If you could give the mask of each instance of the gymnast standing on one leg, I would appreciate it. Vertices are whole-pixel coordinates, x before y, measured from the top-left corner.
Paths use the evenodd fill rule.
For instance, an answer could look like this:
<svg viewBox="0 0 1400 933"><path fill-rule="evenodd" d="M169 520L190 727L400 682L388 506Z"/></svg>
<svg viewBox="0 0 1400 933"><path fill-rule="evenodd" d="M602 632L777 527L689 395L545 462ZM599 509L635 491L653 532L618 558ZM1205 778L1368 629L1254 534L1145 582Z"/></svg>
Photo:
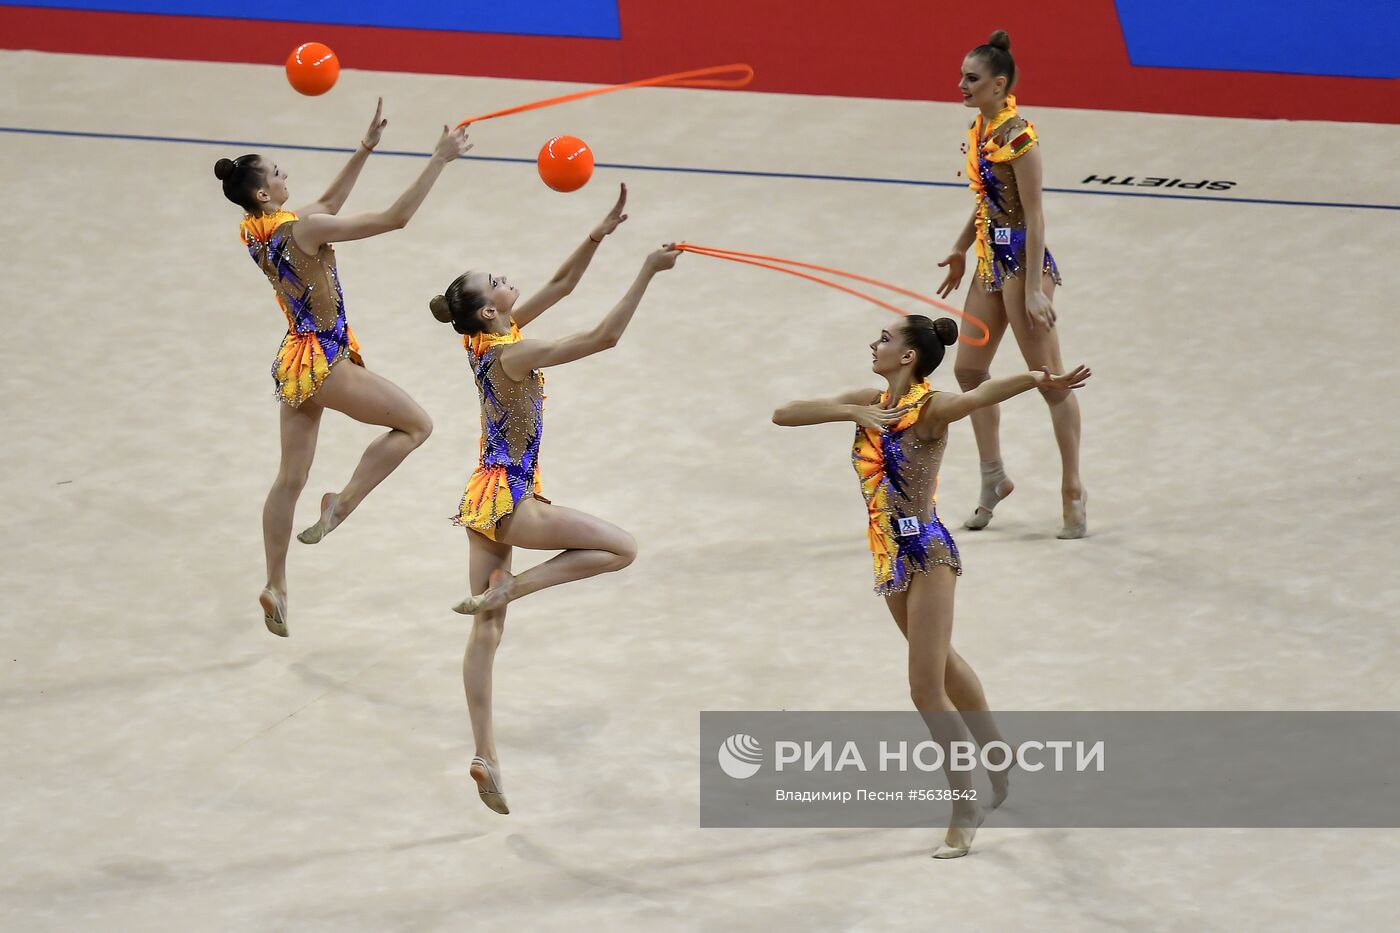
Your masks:
<svg viewBox="0 0 1400 933"><path fill-rule="evenodd" d="M271 284L287 322L287 331L271 369L280 402L281 463L262 512L267 581L259 599L267 629L280 637L288 635L286 561L295 505L308 478L324 408L339 411L358 421L391 428L368 446L347 485L338 493L325 494L318 522L298 535L302 542L313 545L342 522L399 463L428 437L433 426L426 412L398 386L364 367L355 335L349 327L332 243L366 238L406 227L445 166L468 151L464 129L444 130L425 169L388 209L343 217L337 216L386 125L381 101L358 149L320 199L294 211L286 210L288 174L273 160L256 154L219 160L214 167L226 197L246 211L239 232L251 256Z"/></svg>
<svg viewBox="0 0 1400 933"><path fill-rule="evenodd" d="M539 293L517 304L520 292L504 275L466 271L429 303L435 317L462 335L478 388L481 411L480 462L470 479L454 522L469 531L471 593L455 610L475 617L463 661L463 679L476 750L469 770L484 803L499 814L510 812L503 794L492 717L492 675L495 653L503 634L507 603L539 590L626 568L636 556L636 542L627 532L600 518L554 504L542 497L538 465L543 423L544 381L541 368L571 362L611 348L620 340L654 275L673 267L679 254L670 244L648 256L631 288L596 327L558 340L523 339L520 330L573 290L603 239L625 220L625 185L614 207ZM534 550L557 550L562 552L515 577L509 572L516 547Z"/></svg>
<svg viewBox="0 0 1400 933"><path fill-rule="evenodd" d="M962 570L958 548L937 515L934 497L949 424L1034 388L1069 392L1091 376L1084 366L1062 376L1042 370L985 382L962 395L931 390L926 379L942 360L946 347L957 341L958 327L952 319L911 315L899 326L884 330L871 345L873 371L887 381L886 390L860 389L831 399L793 402L775 411L772 421L786 427L845 421L857 423L852 459L867 506L869 544L874 558L875 586L907 641L909 685L914 706L923 714L933 738L947 750L951 741L965 741L969 730L981 747L1001 739L976 673L951 646L955 583ZM976 801L970 772L951 769L951 754L944 757L950 789L957 793L944 845L933 853L937 859L966 855L986 812ZM994 808L1006 797L1008 777L1004 771L991 773Z"/></svg>
<svg viewBox="0 0 1400 933"><path fill-rule="evenodd" d="M1042 164L1035 127L1019 115L1012 91L1017 76L1008 35L1000 30L964 58L959 85L965 106L981 111L968 130L966 174L977 204L950 254L938 265L948 270L937 294L945 298L958 288L965 272L965 252L976 243L976 277L964 302L967 314L985 323L991 334L983 346L961 344L953 367L961 389L970 391L990 378L990 364L1009 324L1028 367L1060 372L1063 368L1052 296L1062 277L1046 245L1042 202ZM1081 423L1078 403L1073 392L1041 385L1062 461L1062 539L1082 538L1087 532L1086 496L1079 465ZM997 504L1015 489L1001 462L998 409L993 404L971 415L981 463L982 485L979 505L963 527L976 531L987 527Z"/></svg>

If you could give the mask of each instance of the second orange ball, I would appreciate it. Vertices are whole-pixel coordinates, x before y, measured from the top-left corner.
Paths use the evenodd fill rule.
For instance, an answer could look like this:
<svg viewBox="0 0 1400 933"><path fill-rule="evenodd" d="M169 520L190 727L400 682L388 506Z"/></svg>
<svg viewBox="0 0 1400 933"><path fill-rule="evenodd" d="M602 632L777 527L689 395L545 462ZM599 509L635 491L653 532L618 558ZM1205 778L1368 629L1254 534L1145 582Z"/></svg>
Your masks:
<svg viewBox="0 0 1400 933"><path fill-rule="evenodd" d="M338 58L328 46L318 42L307 42L293 49L286 62L286 71L288 79L293 88L303 95L318 96L330 90L337 81L340 69Z"/></svg>
<svg viewBox="0 0 1400 933"><path fill-rule="evenodd" d="M537 159L538 172L545 184L554 190L562 192L572 192L584 186L590 180L594 167L594 155L585 142L573 136L556 136L544 144Z"/></svg>

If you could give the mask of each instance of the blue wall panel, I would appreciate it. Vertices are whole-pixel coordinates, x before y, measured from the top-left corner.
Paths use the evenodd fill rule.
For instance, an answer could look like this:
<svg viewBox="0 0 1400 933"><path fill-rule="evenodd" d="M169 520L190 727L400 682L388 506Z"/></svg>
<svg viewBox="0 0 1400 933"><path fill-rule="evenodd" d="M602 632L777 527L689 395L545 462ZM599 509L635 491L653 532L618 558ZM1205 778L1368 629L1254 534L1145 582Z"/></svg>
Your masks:
<svg viewBox="0 0 1400 933"><path fill-rule="evenodd" d="M1116 8L1133 65L1354 77L1393 78L1400 76L1400 0L1134 0L1116 0Z"/></svg>

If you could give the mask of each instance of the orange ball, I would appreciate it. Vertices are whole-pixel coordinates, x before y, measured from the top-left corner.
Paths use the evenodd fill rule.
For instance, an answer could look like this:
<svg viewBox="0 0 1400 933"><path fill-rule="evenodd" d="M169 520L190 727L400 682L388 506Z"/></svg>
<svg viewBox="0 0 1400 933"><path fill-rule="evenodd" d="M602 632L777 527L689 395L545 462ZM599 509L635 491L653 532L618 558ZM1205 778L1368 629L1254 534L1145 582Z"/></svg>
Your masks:
<svg viewBox="0 0 1400 933"><path fill-rule="evenodd" d="M286 63L286 71L289 82L295 90L304 95L315 96L323 94L332 88L337 81L340 69L338 58L328 46L318 42L309 42L296 47L289 56Z"/></svg>
<svg viewBox="0 0 1400 933"><path fill-rule="evenodd" d="M573 136L556 136L545 143L540 151L537 162L539 174L545 184L556 191L571 192L583 187L590 180L594 167L594 155L585 142Z"/></svg>

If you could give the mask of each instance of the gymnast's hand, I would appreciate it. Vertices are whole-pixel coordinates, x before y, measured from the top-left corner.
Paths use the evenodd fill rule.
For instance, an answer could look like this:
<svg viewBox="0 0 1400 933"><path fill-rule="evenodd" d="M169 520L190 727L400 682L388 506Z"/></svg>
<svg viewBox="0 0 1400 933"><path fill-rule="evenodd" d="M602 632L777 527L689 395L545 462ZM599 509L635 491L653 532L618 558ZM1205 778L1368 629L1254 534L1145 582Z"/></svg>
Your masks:
<svg viewBox="0 0 1400 933"><path fill-rule="evenodd" d="M871 405L848 405L850 420L863 428L878 431L896 423L912 409L912 403L892 408L884 408L879 403Z"/></svg>
<svg viewBox="0 0 1400 933"><path fill-rule="evenodd" d="M938 267L948 269L944 280L938 288L937 293L940 298L945 298L958 288L965 272L966 261L964 252L954 252L949 254L946 259L938 263Z"/></svg>
<svg viewBox="0 0 1400 933"><path fill-rule="evenodd" d="M450 129L444 124L442 135L435 147L433 157L445 163L457 160L473 147L472 144L467 143L466 126L461 126L455 129Z"/></svg>
<svg viewBox="0 0 1400 933"><path fill-rule="evenodd" d="M609 212L589 236L598 243L606 236L614 232L619 225L628 219L628 215L623 212L627 198L627 190L624 182L620 187L620 193L617 201Z"/></svg>
<svg viewBox="0 0 1400 933"><path fill-rule="evenodd" d="M1025 303L1030 327L1032 331L1039 327L1043 327L1047 330L1053 328L1056 318L1050 299L1040 290L1027 288L1025 296Z"/></svg>
<svg viewBox="0 0 1400 933"><path fill-rule="evenodd" d="M373 151L380 141L383 129L387 126L387 118L382 118L382 96L377 101L376 110L370 125L361 143L366 149Z"/></svg>
<svg viewBox="0 0 1400 933"><path fill-rule="evenodd" d="M677 250L674 243L666 244L660 249L650 254L645 261L645 270L654 273L671 269L674 267L681 251Z"/></svg>
<svg viewBox="0 0 1400 933"><path fill-rule="evenodd" d="M1035 377L1038 389L1063 390L1069 390L1081 387L1092 375L1090 368L1081 364L1069 372L1062 374L1051 374L1046 366L1031 373Z"/></svg>

